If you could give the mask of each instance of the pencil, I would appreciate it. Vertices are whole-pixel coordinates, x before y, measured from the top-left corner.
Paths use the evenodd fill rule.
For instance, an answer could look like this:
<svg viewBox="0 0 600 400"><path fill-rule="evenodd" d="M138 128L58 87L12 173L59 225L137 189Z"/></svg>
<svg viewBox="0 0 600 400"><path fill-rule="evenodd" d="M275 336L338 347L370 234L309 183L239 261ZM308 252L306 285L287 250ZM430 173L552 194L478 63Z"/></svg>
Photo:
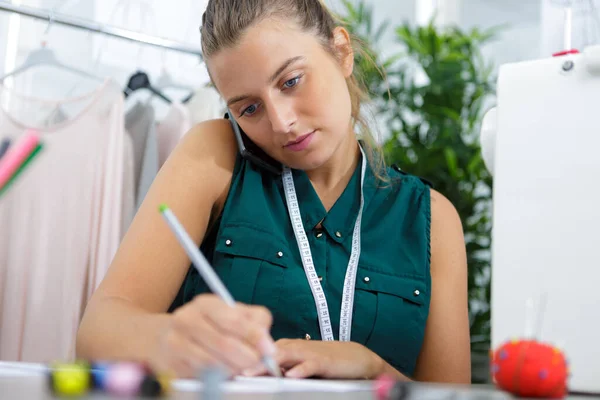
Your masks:
<svg viewBox="0 0 600 400"><path fill-rule="evenodd" d="M32 161L38 154L43 148L43 144L39 143L35 148L13 174L4 185L0 185L0 198L4 194L15 181L31 163Z"/></svg>
<svg viewBox="0 0 600 400"><path fill-rule="evenodd" d="M220 297L225 303L231 307L235 307L235 301L234 299L204 256L185 230L168 206L163 204L159 206L159 210L167 222L169 226L190 258L192 263L213 293ZM273 358L265 355L262 360L269 372L274 376L281 377L281 372L279 367Z"/></svg>
<svg viewBox="0 0 600 400"><path fill-rule="evenodd" d="M4 186L35 149L40 142L39 135L34 131L27 131L24 135L19 138L7 151L0 161L0 187Z"/></svg>

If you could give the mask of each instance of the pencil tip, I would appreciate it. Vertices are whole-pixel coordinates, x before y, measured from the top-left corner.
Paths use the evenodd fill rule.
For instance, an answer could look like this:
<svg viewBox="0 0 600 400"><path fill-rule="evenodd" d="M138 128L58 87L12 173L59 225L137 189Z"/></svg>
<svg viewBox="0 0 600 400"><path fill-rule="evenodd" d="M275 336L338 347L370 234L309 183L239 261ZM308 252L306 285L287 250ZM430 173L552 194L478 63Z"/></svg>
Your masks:
<svg viewBox="0 0 600 400"><path fill-rule="evenodd" d="M165 204L160 204L159 206L159 210L162 214L163 213L168 209L168 206Z"/></svg>

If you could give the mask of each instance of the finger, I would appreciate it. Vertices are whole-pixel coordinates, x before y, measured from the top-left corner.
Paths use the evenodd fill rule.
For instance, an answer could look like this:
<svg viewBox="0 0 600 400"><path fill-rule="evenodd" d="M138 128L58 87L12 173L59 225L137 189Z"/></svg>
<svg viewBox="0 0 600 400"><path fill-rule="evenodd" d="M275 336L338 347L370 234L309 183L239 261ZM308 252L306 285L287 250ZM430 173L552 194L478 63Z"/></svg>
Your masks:
<svg viewBox="0 0 600 400"><path fill-rule="evenodd" d="M256 349L263 355L273 355L276 350L274 343L269 333L271 318L270 313L263 308L245 306L240 304L232 308L221 301L217 301L209 305L214 308L202 310L202 313L215 327L222 334L226 336L232 336L245 341L252 347ZM250 318L246 317L250 314Z"/></svg>
<svg viewBox="0 0 600 400"><path fill-rule="evenodd" d="M300 363L286 372L285 376L289 378L301 379L315 376L319 376L323 375L322 366L320 362L316 359L311 359Z"/></svg>
<svg viewBox="0 0 600 400"><path fill-rule="evenodd" d="M236 373L253 366L257 365L260 361L261 355L257 349L244 340L221 331L204 315L204 320L199 322L199 326L190 333L195 341L209 352L216 358L223 362L226 366Z"/></svg>
<svg viewBox="0 0 600 400"><path fill-rule="evenodd" d="M287 369L291 368L300 363L306 361L306 359L311 358L310 353L302 346L297 344L293 341L287 340L281 340L276 343L277 351L274 358L277 363L282 367Z"/></svg>
<svg viewBox="0 0 600 400"><path fill-rule="evenodd" d="M184 375L188 376L196 374L200 369L208 366L222 364L217 358L193 340L180 334L172 333L166 339L167 348L170 354L168 355L173 361L172 363L178 375Z"/></svg>
<svg viewBox="0 0 600 400"><path fill-rule="evenodd" d="M248 305L240 303L238 305L240 309L248 319L253 321L269 329L272 325L272 315L269 310L265 307L262 306Z"/></svg>
<svg viewBox="0 0 600 400"><path fill-rule="evenodd" d="M271 312L266 307L242 304L239 304L240 308L244 314L248 321L252 321L260 326L265 327L264 336L260 338L257 347L261 353L260 354L273 356L276 351L275 343L271 336L270 331L273 322L273 318Z"/></svg>
<svg viewBox="0 0 600 400"><path fill-rule="evenodd" d="M172 365L171 369L172 373L170 375L174 374L177 378L184 379L190 379L195 378L196 373L196 369L188 362L182 359L172 360L171 365Z"/></svg>
<svg viewBox="0 0 600 400"><path fill-rule="evenodd" d="M249 377L260 376L268 375L268 372L263 363L260 364L254 367L246 369L242 371L242 375Z"/></svg>
<svg viewBox="0 0 600 400"><path fill-rule="evenodd" d="M248 325L243 312L236 307L230 307L215 295L200 295L195 298L192 306L179 313L177 321L178 327L183 330L201 346L207 349L212 355L220 360L228 367L236 373L246 368L256 365L260 357L255 345L244 340L241 334L232 327L237 325L240 332ZM228 323L231 324L224 330L223 325Z"/></svg>
<svg viewBox="0 0 600 400"><path fill-rule="evenodd" d="M189 355L181 354L182 353L171 348L171 351L162 362L160 367L156 370L158 374L165 376L169 376L173 378L194 378L200 369L202 364L199 362L199 358L190 359ZM204 366L210 365L209 363L205 363Z"/></svg>

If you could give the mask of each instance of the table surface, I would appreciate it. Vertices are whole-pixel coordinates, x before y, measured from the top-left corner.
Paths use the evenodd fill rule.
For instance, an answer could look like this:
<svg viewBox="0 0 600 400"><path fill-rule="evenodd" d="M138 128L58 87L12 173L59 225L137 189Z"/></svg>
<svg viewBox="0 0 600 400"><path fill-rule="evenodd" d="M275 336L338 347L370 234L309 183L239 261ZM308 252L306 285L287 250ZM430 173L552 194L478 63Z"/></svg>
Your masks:
<svg viewBox="0 0 600 400"><path fill-rule="evenodd" d="M431 399L474 400L509 400L514 398L508 394L495 390L492 386L484 385L458 386L430 384L411 384L411 396L407 399L427 400ZM362 390L350 392L297 392L244 394L240 393L230 393L223 395L222 400L278 400L282 399L289 400L303 399L318 400L372 400L377 399L371 390L372 382L364 382L360 385ZM37 399L41 400L48 399L55 399L48 389L48 383L46 377L40 374L22 375L14 374L0 375L0 399ZM191 399L197 400L202 399L202 394L198 392L183 391L173 392L164 399L186 400ZM105 400L114 399L124 399L124 397L113 397L97 393L93 393L87 396L77 398L82 400L91 399ZM570 395L565 400L586 400L598 397Z"/></svg>

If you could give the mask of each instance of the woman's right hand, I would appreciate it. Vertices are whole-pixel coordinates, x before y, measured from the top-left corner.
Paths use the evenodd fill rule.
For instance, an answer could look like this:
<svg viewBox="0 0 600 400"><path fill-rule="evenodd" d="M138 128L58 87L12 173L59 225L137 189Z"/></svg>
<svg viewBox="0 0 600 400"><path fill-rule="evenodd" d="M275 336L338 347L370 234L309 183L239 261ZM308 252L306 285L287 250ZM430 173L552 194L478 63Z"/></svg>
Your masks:
<svg viewBox="0 0 600 400"><path fill-rule="evenodd" d="M217 296L210 294L202 294L178 309L173 313L165 330L161 333L158 346L155 353L151 358L151 364L154 369L164 373L174 374L181 378L193 378L203 368L209 366L219 366L226 369L232 375L240 374L245 370L259 366L264 355L273 355L277 349L269 333L272 322L271 313L264 307L247 305L238 303L235 307L230 307Z"/></svg>

